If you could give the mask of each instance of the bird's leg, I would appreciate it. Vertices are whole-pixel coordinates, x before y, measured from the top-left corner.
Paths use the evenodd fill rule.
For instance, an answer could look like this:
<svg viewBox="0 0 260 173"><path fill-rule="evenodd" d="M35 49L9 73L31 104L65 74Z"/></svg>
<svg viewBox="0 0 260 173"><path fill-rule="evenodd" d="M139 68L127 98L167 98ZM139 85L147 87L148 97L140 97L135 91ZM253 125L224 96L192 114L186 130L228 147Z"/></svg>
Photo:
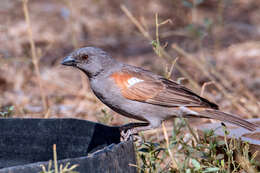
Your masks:
<svg viewBox="0 0 260 173"><path fill-rule="evenodd" d="M119 127L119 130L122 131L135 128L138 127L144 127L149 126L149 123L147 122L143 123L130 123L123 125Z"/></svg>
<svg viewBox="0 0 260 173"><path fill-rule="evenodd" d="M154 126L154 124L153 124L149 123L151 124L146 125L148 126L136 127L132 129L128 129L130 130L126 131L130 133L130 139L131 139L135 142L137 142L137 145L141 145L143 142L143 141L142 137L138 135L139 132L153 129L161 125L158 125Z"/></svg>
<svg viewBox="0 0 260 173"><path fill-rule="evenodd" d="M145 128L149 126L149 123L128 123L130 124L126 124L120 127L119 127L121 134L121 141L133 140L135 141L136 137L138 142L141 138L136 134L141 130L138 130L138 128ZM133 135L134 137L135 139L133 139Z"/></svg>
<svg viewBox="0 0 260 173"><path fill-rule="evenodd" d="M149 122L143 123L131 123L124 125L120 127L121 135L121 139L125 141L131 139L133 135L134 136L137 136L139 131L144 131L156 128L160 126L162 120L157 118L154 118L150 117ZM140 138L137 140L140 141Z"/></svg>

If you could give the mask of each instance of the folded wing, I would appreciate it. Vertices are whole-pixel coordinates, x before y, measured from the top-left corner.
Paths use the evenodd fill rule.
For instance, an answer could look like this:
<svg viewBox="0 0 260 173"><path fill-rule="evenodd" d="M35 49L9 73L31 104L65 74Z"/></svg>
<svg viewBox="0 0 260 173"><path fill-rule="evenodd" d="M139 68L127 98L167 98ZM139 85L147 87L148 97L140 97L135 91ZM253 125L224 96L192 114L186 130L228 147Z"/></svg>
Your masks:
<svg viewBox="0 0 260 173"><path fill-rule="evenodd" d="M181 106L192 107L202 107L209 108L218 109L217 105L199 96L184 86L172 81L162 78L157 79L151 76L142 74L143 73L124 71L126 72L121 72L115 73L111 76L119 87L123 96L128 99L136 101L144 102L152 104L159 105L167 107L177 107Z"/></svg>

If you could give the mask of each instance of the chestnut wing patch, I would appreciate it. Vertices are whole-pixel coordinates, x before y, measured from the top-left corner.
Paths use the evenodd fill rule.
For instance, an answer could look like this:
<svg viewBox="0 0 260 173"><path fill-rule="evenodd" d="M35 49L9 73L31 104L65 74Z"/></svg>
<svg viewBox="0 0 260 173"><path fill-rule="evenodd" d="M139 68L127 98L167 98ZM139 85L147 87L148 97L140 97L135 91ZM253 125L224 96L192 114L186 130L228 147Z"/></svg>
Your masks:
<svg viewBox="0 0 260 173"><path fill-rule="evenodd" d="M144 102L149 99L153 98L158 93L163 90L163 85L159 82L157 82L147 76L145 77L142 76L137 73L118 72L111 75L111 76L114 80L116 84L120 89L123 96L128 99L138 101Z"/></svg>

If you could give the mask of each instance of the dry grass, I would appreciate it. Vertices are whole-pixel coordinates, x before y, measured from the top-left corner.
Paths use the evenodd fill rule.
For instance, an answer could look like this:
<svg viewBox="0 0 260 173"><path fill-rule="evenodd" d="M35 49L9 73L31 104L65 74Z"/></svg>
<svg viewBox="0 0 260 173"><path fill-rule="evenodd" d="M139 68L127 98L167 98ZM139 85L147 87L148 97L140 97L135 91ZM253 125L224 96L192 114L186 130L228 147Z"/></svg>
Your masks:
<svg viewBox="0 0 260 173"><path fill-rule="evenodd" d="M33 39L32 32L31 23L29 15L28 6L28 0L23 0L23 9L27 26L28 37L29 39L31 52L33 65L34 65L35 71L37 78L37 82L39 86L40 92L41 97L43 106L44 108L44 112L47 113L48 109L48 102L45 94L43 90L42 81L39 66L38 58L36 52L35 43Z"/></svg>
<svg viewBox="0 0 260 173"><path fill-rule="evenodd" d="M17 1L9 4L9 10L1 12L7 14L7 18L1 18L3 28L9 27L8 31L3 29L2 41L6 38L10 41L2 42L1 54L1 63L6 64L1 69L0 77L3 81L0 88L4 95L0 101L2 107L15 105L15 114L21 116L28 116L28 114L43 114L47 112L46 108L49 102L49 113L45 116L78 116L93 120L96 115L102 116L101 110L102 104L91 94L85 77L79 77L77 73L70 69L59 66L59 60L75 47L80 47L84 45L93 45L105 48L115 57L131 64L137 65L163 73L168 70L163 70L171 65L173 60L179 57L170 74L176 81L180 76L189 79L187 85L198 93L202 92L203 83L214 82L203 91L204 96L220 104L224 110L234 112L246 117L256 116L259 111L259 101L256 87L259 73L256 66L250 69L250 77L247 73L250 67L246 67L241 71L237 72L237 66L247 62L240 59L228 63L228 70L223 62L228 60L224 56L231 57L235 55L236 51L226 51L222 46L221 33L218 37L219 47L212 43L213 51L203 45L203 38L193 38L196 32L194 28L187 29L183 28L190 22L196 22L200 24L203 14L208 15L205 9L209 8L215 9L207 3L202 8L198 6L189 14L189 9L183 7L181 3L171 4L148 1L147 5L157 10L143 10L139 2L134 3L128 7L120 5L126 15L115 16L122 12L118 3L94 2L83 3L80 0L72 4L67 1L42 1L34 2L30 0L28 4L30 15L29 25L20 15L24 13L23 6L28 3ZM153 46L157 52L164 60L162 61L152 54L149 42L153 42ZM247 49L257 50L257 42L251 39L251 45L247 44ZM104 17L100 20L96 17L104 6L108 7L108 11L103 11ZM256 56L249 59L256 65L259 64ZM219 12L215 15L225 19L225 14ZM200 45L197 49L190 49L189 45L193 46ZM32 72L31 63L34 67L36 78ZM86 4L90 4L94 7L89 10ZM172 8L176 8L176 13L169 12ZM218 23L212 30L219 30ZM118 122L111 122L117 124L126 121L122 119ZM222 25L223 34L228 32ZM126 8L135 8L134 13ZM139 35L135 27L141 32L143 36ZM213 31L206 32L210 37ZM235 50L235 43L230 50ZM39 85L40 93L35 86ZM12 12L12 8L16 9L16 13ZM48 14L45 18L41 13ZM43 106L38 102L42 100ZM216 58L208 58L215 55ZM32 61L27 57L33 57ZM235 64L238 60L241 64ZM83 82L77 82L79 78ZM80 14L81 10L85 13ZM168 45L165 49L166 42Z"/></svg>

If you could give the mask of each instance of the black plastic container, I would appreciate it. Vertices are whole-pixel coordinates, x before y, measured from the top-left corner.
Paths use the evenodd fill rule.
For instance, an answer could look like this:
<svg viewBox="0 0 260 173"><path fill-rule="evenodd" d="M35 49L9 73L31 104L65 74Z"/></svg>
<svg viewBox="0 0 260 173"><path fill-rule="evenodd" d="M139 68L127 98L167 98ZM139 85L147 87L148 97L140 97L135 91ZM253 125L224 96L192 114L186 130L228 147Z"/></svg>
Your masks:
<svg viewBox="0 0 260 173"><path fill-rule="evenodd" d="M107 172L126 172L133 173L137 172L136 168L128 164L136 164L135 151L132 141L120 143L120 133L118 127L111 127L83 120L73 119L0 119L0 173L8 172L9 173L22 173L39 172L43 169L39 166L44 164L46 168L49 160L53 160L53 144L56 144L57 148L58 163L64 164L70 161L70 165L75 164L80 165L74 170L82 173L92 173L98 172L102 173Z"/></svg>

